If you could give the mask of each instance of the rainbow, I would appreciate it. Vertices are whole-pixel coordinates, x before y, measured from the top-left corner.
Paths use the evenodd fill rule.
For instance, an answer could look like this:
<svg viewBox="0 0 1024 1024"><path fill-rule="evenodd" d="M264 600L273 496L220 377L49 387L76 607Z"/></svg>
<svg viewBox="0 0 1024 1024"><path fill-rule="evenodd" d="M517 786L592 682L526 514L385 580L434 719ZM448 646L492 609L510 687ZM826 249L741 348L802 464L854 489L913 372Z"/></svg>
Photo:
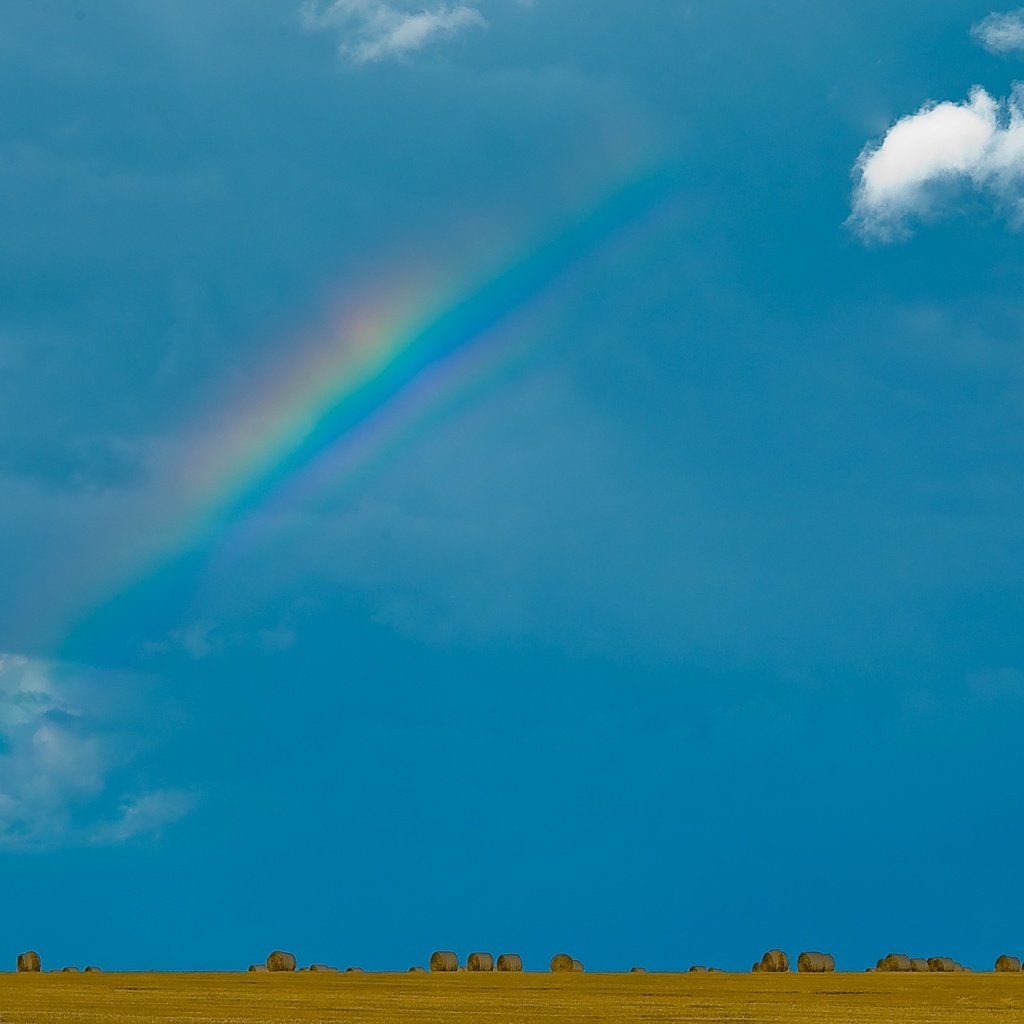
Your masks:
<svg viewBox="0 0 1024 1024"><path fill-rule="evenodd" d="M421 422L403 404L429 410L440 392L461 397L479 391L487 381L499 380L522 353L522 347L486 343L502 333L500 329L621 231L650 213L671 193L672 177L665 169L640 173L483 281L440 288L421 283L419 288L391 289L386 298L341 314L322 342L294 346L302 355L291 367L279 368L263 392L247 397L250 407L239 418L249 423L245 429L213 436L207 431L189 459L184 498L172 521L107 591L123 595L177 559L209 549L225 531L236 528L252 514L313 479L335 476L341 462L353 473L401 443L395 422Z"/></svg>

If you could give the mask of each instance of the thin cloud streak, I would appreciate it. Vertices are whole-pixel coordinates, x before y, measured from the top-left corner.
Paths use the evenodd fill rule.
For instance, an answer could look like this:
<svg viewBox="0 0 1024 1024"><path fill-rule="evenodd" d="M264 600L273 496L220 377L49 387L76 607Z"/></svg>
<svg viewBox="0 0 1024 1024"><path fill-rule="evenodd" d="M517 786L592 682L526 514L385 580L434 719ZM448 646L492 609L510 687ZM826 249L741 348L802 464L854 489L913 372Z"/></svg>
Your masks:
<svg viewBox="0 0 1024 1024"><path fill-rule="evenodd" d="M469 28L486 26L486 20L477 8L460 4L452 6L443 3L431 9L414 12L404 11L382 0L332 0L326 6L319 0L306 0L300 12L303 25L310 30L333 30L342 34L338 49L342 56L357 64L367 64L389 59L401 58L423 50L435 41L451 38Z"/></svg>

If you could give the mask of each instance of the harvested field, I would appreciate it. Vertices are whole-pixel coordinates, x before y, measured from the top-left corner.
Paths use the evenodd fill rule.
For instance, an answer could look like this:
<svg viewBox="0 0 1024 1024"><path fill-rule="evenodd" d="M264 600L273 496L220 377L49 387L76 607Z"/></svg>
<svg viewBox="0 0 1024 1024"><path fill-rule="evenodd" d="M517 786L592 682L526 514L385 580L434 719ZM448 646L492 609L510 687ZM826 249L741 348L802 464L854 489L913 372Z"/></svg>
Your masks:
<svg viewBox="0 0 1024 1024"><path fill-rule="evenodd" d="M4 1020L24 1024L230 1024L298 1024L340 1020L357 1024L385 1024L405 1020L428 1024L462 1021L478 1024L551 1024L581 1020L611 1024L641 1019L650 1024L676 1022L786 1024L890 1024L971 1024L1024 1019L1024 987L1020 974L883 974L603 974L548 973L332 974L312 972L242 973L232 974L0 974L0 1003Z"/></svg>

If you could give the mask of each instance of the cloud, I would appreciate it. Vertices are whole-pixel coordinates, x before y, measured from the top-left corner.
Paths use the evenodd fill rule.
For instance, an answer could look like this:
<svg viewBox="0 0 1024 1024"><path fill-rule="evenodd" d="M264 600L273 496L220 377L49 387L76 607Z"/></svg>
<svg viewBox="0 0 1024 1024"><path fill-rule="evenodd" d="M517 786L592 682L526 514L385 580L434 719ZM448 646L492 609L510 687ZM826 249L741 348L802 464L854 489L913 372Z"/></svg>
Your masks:
<svg viewBox="0 0 1024 1024"><path fill-rule="evenodd" d="M128 759L126 739L112 727L112 716L105 713L106 690L96 673L33 658L0 653L0 850L81 843L118 842L145 832L151 833L186 813L191 804L186 795L173 791L144 792L122 799L120 811L112 819L106 810L112 778Z"/></svg>
<svg viewBox="0 0 1024 1024"><path fill-rule="evenodd" d="M855 167L856 181L850 224L866 237L887 241L907 235L906 221L913 216L935 216L967 190L984 195L1004 210L1012 221L1019 221L1024 210L1024 90L1019 85L1008 100L997 100L979 86L974 88L966 102L929 104L893 124L880 144L866 146Z"/></svg>
<svg viewBox="0 0 1024 1024"><path fill-rule="evenodd" d="M97 844L120 843L140 835L156 835L165 825L174 823L186 815L194 805L195 801L192 795L179 790L163 790L144 794L124 802L116 820L98 826L90 836L90 841Z"/></svg>
<svg viewBox="0 0 1024 1024"><path fill-rule="evenodd" d="M404 11L383 0L329 0L326 4L320 0L306 0L301 9L302 22L309 29L338 31L341 35L339 50L343 56L358 64L372 63L390 58L399 58L422 50L435 41L452 37L468 28L486 26L486 21L478 9L460 4L453 6L443 3L429 10Z"/></svg>
<svg viewBox="0 0 1024 1024"><path fill-rule="evenodd" d="M1024 7L1005 13L993 13L972 27L971 34L987 49L994 53L1005 54L1024 51Z"/></svg>

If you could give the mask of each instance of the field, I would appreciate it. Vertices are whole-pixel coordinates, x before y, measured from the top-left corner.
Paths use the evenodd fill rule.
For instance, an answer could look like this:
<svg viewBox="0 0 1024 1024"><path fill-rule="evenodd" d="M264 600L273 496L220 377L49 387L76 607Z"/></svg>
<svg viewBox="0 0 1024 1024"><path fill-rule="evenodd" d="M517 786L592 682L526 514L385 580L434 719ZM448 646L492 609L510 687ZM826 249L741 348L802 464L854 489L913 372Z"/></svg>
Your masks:
<svg viewBox="0 0 1024 1024"><path fill-rule="evenodd" d="M477 975L157 974L0 974L0 1023L5 1024L148 1024L167 1021L176 1024L265 1024L312 1022L450 1024L528 1024L532 1022L678 1022L822 1024L943 1024L947 1022L1007 1022L1024 1020L1024 975L858 974L808 975L613 975L487 974Z"/></svg>

